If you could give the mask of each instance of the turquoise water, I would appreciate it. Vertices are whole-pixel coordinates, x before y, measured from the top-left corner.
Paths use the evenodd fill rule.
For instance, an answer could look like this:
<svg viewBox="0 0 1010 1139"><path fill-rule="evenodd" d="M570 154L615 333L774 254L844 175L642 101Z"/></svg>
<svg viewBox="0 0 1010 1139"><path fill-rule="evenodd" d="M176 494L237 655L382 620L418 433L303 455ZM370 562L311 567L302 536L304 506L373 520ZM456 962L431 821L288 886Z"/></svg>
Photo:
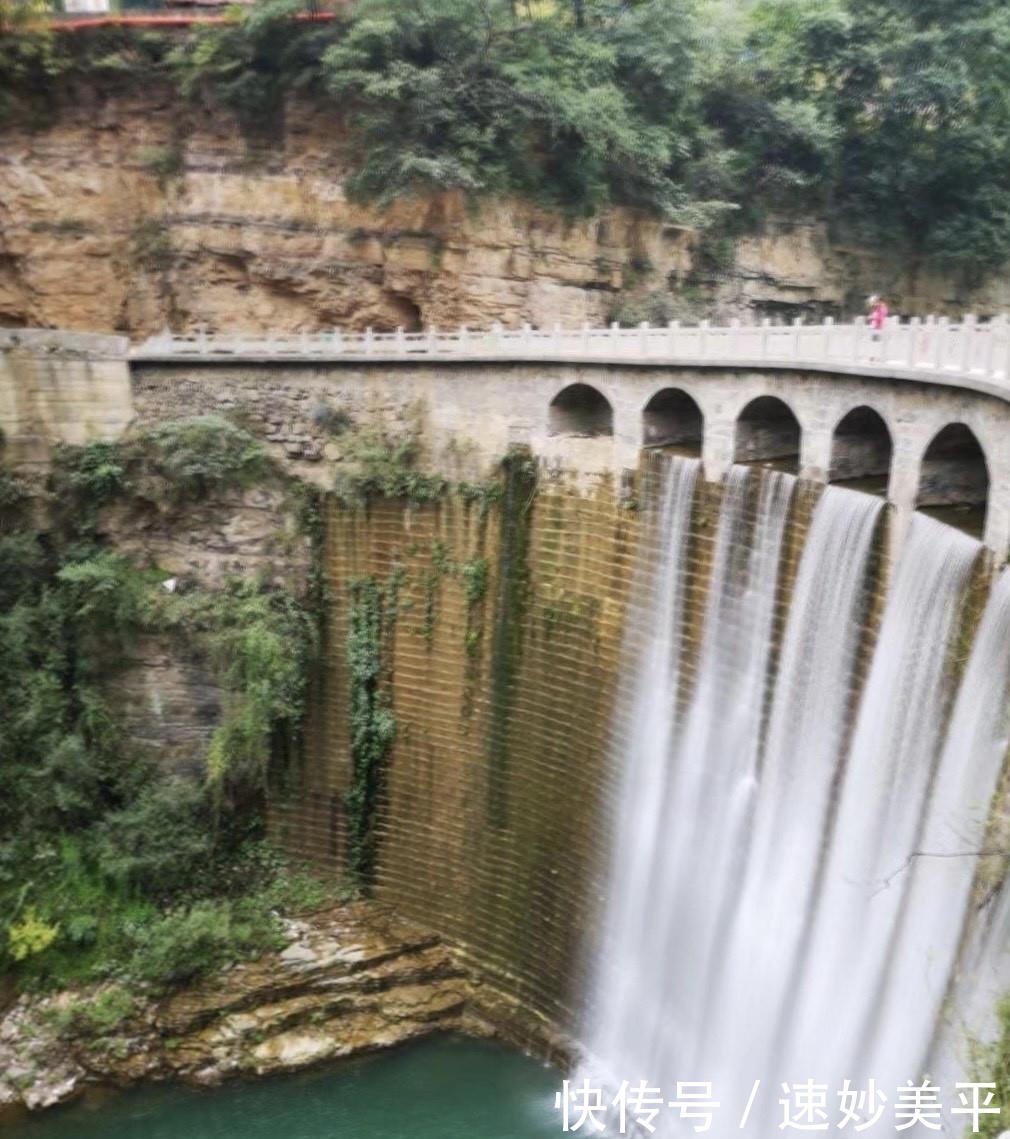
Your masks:
<svg viewBox="0 0 1010 1139"><path fill-rule="evenodd" d="M155 1086L123 1092L100 1105L79 1104L34 1118L6 1133L5 1139L546 1139L562 1130L552 1102L561 1080L555 1072L518 1053L493 1044L453 1037L439 1037L410 1046L296 1074L228 1084L216 1089Z"/></svg>

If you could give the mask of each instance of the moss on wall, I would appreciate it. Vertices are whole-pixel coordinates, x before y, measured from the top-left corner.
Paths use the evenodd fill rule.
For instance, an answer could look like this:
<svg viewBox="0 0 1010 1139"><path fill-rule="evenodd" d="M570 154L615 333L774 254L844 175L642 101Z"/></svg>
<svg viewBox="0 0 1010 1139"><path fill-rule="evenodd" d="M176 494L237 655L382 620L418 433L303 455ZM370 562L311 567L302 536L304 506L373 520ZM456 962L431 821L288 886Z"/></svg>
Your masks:
<svg viewBox="0 0 1010 1139"><path fill-rule="evenodd" d="M529 452L514 450L503 461L503 492L500 505L500 527L497 582L490 662L490 714L486 748L489 767L487 817L493 826L503 827L508 819L507 791L510 729L516 694L516 682L521 660L525 620L531 586L529 558L531 517L537 486L536 464Z"/></svg>

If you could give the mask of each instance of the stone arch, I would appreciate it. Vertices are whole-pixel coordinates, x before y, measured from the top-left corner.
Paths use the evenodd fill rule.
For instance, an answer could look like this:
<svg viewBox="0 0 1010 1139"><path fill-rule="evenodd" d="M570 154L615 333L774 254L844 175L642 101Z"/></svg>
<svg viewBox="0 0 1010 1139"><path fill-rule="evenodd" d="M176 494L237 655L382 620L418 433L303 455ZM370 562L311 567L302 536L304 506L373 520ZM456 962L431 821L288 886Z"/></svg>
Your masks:
<svg viewBox="0 0 1010 1139"><path fill-rule="evenodd" d="M921 465L916 507L943 520L955 525L980 538L983 534L990 482L988 465L983 448L972 430L962 423L951 423L942 428L933 438L924 452Z"/></svg>
<svg viewBox="0 0 1010 1139"><path fill-rule="evenodd" d="M828 482L859 483L859 489L886 495L893 453L893 442L890 430L882 416L870 406L861 405L852 409L838 422L833 433Z"/></svg>
<svg viewBox="0 0 1010 1139"><path fill-rule="evenodd" d="M564 388L552 399L549 409L549 434L554 435L564 435L581 437L613 436L613 409L606 397L596 388L584 383L574 383Z"/></svg>
<svg viewBox="0 0 1010 1139"><path fill-rule="evenodd" d="M698 404L689 394L678 388L664 388L654 394L645 406L642 416L643 433L642 438L643 446L671 446L693 456L701 456L703 432L703 414Z"/></svg>
<svg viewBox="0 0 1010 1139"><path fill-rule="evenodd" d="M780 398L765 395L753 399L743 408L736 422L734 445L734 461L738 463L757 463L792 473L798 473L801 435L800 424L792 410Z"/></svg>

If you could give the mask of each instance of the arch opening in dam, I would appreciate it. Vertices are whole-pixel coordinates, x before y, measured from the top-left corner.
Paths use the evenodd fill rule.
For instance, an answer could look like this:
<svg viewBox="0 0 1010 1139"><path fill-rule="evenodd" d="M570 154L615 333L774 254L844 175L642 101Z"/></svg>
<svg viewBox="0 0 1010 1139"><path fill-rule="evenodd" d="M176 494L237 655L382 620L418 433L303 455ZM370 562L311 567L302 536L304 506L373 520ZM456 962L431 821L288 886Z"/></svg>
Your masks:
<svg viewBox="0 0 1010 1139"><path fill-rule="evenodd" d="M778 397L766 395L751 400L740 413L736 423L734 443L734 461L740 463L766 465L786 473L797 474L799 467L801 436L800 424L790 407Z"/></svg>
<svg viewBox="0 0 1010 1139"><path fill-rule="evenodd" d="M843 416L834 429L828 479L829 483L841 483L871 493L886 495L887 491L893 453L892 436L883 417L871 407L865 405L854 408Z"/></svg>
<svg viewBox="0 0 1010 1139"><path fill-rule="evenodd" d="M984 451L975 433L963 423L952 423L941 429L927 446L922 459L916 504L916 508L978 537L984 533L990 484L988 465Z"/></svg>
<svg viewBox="0 0 1010 1139"><path fill-rule="evenodd" d="M552 399L549 409L549 434L557 436L586 437L613 436L613 408L605 396L596 388L588 384L579 382L565 387Z"/></svg>
<svg viewBox="0 0 1010 1139"><path fill-rule="evenodd" d="M649 400L642 413L642 442L645 447L667 447L687 456L699 457L702 452L704 425L703 413L694 398L681 389L670 387L656 392Z"/></svg>

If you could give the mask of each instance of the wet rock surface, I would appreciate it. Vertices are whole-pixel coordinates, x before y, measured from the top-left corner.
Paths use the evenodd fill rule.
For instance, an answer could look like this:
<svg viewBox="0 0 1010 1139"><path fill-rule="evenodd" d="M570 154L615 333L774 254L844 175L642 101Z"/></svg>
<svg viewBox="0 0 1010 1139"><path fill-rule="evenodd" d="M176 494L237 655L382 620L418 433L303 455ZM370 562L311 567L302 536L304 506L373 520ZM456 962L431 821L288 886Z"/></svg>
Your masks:
<svg viewBox="0 0 1010 1139"><path fill-rule="evenodd" d="M285 922L288 943L283 950L252 962L236 965L165 997L134 990L134 1010L122 1023L103 1033L80 1027L76 1012L100 996L105 985L45 997L21 996L0 1021L0 1114L42 1109L70 1100L92 1085L126 1085L142 1079L180 1079L207 1085L240 1073L259 1074L293 1070L315 1062L395 1045L435 1031L462 1030L473 984L457 956L430 934L369 903L354 903L301 920Z"/></svg>

